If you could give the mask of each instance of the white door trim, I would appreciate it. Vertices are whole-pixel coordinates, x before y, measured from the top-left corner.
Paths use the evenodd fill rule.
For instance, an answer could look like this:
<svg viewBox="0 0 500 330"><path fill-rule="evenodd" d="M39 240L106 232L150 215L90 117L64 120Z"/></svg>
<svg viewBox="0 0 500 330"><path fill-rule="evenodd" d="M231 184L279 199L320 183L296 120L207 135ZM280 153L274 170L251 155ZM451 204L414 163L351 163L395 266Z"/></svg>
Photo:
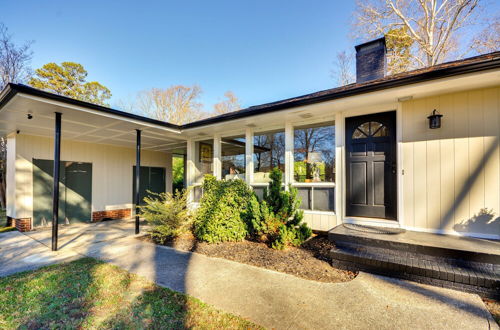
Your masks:
<svg viewBox="0 0 500 330"><path fill-rule="evenodd" d="M396 141L397 163L397 221L402 228L404 225L404 214L403 209L404 205L403 200L403 177L404 173L403 160L403 132L402 128L403 118L403 111L402 102L398 102L398 105L396 111Z"/></svg>
<svg viewBox="0 0 500 330"><path fill-rule="evenodd" d="M384 107L354 110L337 113L336 120L336 128L338 124L338 132L336 129L336 139L339 140L337 145L336 156L338 160L337 165L338 169L340 165L340 171L337 184L340 194L336 201L337 213L339 216L339 223L351 223L366 224L401 227L404 225L403 210L403 168L402 145L402 106L400 102L389 107ZM347 217L345 213L346 194L347 176L346 178L345 147L345 118L387 112L396 111L396 137L397 181L397 220L390 220L373 218Z"/></svg>

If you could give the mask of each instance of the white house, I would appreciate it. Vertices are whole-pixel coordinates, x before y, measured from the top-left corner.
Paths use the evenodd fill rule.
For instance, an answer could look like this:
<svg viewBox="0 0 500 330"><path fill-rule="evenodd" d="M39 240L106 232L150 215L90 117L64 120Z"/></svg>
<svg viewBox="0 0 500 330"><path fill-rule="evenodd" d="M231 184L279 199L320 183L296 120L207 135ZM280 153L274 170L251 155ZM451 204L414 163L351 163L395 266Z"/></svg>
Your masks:
<svg viewBox="0 0 500 330"><path fill-rule="evenodd" d="M140 195L146 190L169 191L172 186L172 154L186 155L186 186L194 186L193 203L199 198L203 174L208 173L227 179L238 177L245 180L259 193L267 182L270 169L278 165L284 172L284 184L298 187L307 221L316 231L327 231L342 223L353 223L404 228L408 230L500 239L500 52L475 57L391 76L385 76L385 41L381 39L357 46L357 83L253 107L180 126L154 120L49 93L23 85L9 84L0 95L0 133L7 136L7 213L22 231L51 224L53 214L52 196L55 154L57 145L57 117L61 118L59 182L59 223L99 221L104 218L130 217L134 212L134 180L136 160L136 148L140 148Z"/></svg>

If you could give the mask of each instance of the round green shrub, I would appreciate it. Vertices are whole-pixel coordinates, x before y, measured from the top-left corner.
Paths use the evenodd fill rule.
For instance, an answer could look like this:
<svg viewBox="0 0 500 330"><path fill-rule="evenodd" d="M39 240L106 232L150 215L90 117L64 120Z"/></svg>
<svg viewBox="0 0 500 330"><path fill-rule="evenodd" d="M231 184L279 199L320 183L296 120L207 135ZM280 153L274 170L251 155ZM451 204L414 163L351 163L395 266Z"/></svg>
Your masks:
<svg viewBox="0 0 500 330"><path fill-rule="evenodd" d="M253 195L252 191L244 181L238 179L234 180L222 180L218 181L214 176L206 175L203 186L203 196L195 216L194 233L197 239L211 243L217 243L231 241L243 241L248 234L248 228L247 224L249 216L250 201Z"/></svg>

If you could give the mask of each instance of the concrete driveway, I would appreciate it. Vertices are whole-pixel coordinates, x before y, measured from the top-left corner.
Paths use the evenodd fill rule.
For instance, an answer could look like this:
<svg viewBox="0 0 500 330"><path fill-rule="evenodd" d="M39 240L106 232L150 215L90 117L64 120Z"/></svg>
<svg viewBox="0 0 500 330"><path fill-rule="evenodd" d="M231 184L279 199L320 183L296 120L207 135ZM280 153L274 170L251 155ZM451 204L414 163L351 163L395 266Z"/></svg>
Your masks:
<svg viewBox="0 0 500 330"><path fill-rule="evenodd" d="M476 295L379 276L361 273L353 281L335 284L315 282L276 272L222 259L208 257L200 254L183 252L137 240L133 235L133 222L110 222L79 229L68 227L61 230L62 248L58 253L52 253L44 244L50 243L50 232L33 232L29 236L19 233L0 234L0 276L8 274L4 269L7 264L11 274L15 264L26 265L27 260L33 265L39 260L53 263L71 260L84 255L100 259L147 278L163 286L186 293L225 311L240 315L266 327L280 329L455 329L499 329L477 294Z"/></svg>
<svg viewBox="0 0 500 330"><path fill-rule="evenodd" d="M57 263L74 260L83 257L74 251L68 250L53 252L46 246L19 232L15 231L0 234L0 277L10 275L19 272L31 270L52 264Z"/></svg>
<svg viewBox="0 0 500 330"><path fill-rule="evenodd" d="M5 276L22 271L30 270L56 263L74 260L82 257L86 255L86 250L98 243L100 243L121 238L134 236L135 230L135 220L116 220L97 223L83 224L76 224L69 226L62 225L59 227L58 252L51 252L51 239L52 235L51 228L43 228L24 233L14 232L9 232L0 234L0 276ZM141 229L145 230L148 227L141 223Z"/></svg>
<svg viewBox="0 0 500 330"><path fill-rule="evenodd" d="M125 237L132 237L135 233L135 219L127 220L114 220L95 223L81 224L75 224L67 226L59 226L58 249L61 251L87 247L97 243ZM52 235L51 228L45 228L24 233L37 241L49 247L51 246L51 239ZM146 230L147 226L141 223L141 230Z"/></svg>

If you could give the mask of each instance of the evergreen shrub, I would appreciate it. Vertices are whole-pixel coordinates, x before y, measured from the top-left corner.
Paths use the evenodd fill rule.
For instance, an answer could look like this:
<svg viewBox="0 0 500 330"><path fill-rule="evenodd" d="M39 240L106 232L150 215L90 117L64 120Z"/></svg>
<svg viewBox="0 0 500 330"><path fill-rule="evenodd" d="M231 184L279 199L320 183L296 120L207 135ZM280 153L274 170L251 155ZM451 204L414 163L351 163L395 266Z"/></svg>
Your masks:
<svg viewBox="0 0 500 330"><path fill-rule="evenodd" d="M203 184L203 195L200 201L200 205L195 216L194 234L199 240L211 243L217 243L231 241L242 241L248 236L248 223L250 202L254 193L244 181L238 179L234 180L217 180L213 175L206 175Z"/></svg>

